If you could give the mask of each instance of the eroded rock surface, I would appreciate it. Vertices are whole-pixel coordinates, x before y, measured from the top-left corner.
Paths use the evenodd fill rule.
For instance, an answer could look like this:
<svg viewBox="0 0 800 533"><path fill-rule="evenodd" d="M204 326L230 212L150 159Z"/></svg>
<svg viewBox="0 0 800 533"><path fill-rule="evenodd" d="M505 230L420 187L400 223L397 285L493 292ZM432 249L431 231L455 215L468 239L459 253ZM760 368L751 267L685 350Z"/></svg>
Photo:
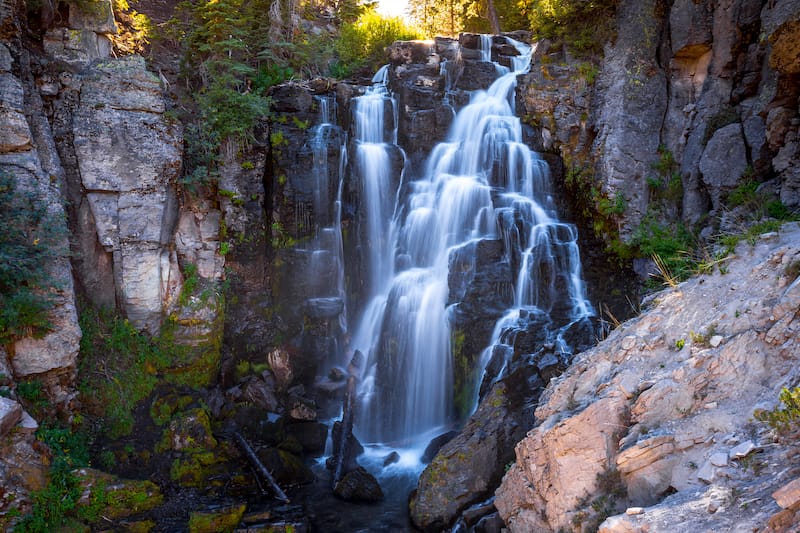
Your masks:
<svg viewBox="0 0 800 533"><path fill-rule="evenodd" d="M619 326L604 342L580 355L571 367L547 388L536 411L537 426L516 446L516 460L498 490L495 504L511 531L553 531L589 521L595 515L591 508L605 508L611 515L631 507L644 507L644 512L608 518L600 531L674 531L678 514L682 529L696 531L724 530L726 524L759 529L780 509L770 494L793 479L792 469L778 468L789 449L775 446L765 425L752 422L755 409L775 407L781 387L798 382L800 310L800 225L791 222L777 234L766 234L753 246L743 242L720 271L692 279L652 296L643 314ZM758 501L756 513L739 503ZM769 454L758 456L762 447L769 447Z"/></svg>

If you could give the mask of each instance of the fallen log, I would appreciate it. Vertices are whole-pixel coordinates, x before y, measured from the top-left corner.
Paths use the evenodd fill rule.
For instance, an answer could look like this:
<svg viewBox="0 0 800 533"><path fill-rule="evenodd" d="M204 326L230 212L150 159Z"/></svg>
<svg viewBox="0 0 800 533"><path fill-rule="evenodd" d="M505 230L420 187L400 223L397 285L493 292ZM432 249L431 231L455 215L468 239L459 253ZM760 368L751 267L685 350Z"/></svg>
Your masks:
<svg viewBox="0 0 800 533"><path fill-rule="evenodd" d="M356 350L348 366L348 375L346 391L343 403L343 411L338 445L333 446L336 453L334 460L335 467L332 482L334 488L350 470L357 466L353 464L355 455L360 452L354 452L353 447L354 443L353 428L355 416L357 393L357 380L362 370L364 358L360 351Z"/></svg>
<svg viewBox="0 0 800 533"><path fill-rule="evenodd" d="M290 503L290 500L277 483L269 471L260 460L247 440L238 432L233 432L233 436L236 443L260 477L269 484L276 498L285 503Z"/></svg>

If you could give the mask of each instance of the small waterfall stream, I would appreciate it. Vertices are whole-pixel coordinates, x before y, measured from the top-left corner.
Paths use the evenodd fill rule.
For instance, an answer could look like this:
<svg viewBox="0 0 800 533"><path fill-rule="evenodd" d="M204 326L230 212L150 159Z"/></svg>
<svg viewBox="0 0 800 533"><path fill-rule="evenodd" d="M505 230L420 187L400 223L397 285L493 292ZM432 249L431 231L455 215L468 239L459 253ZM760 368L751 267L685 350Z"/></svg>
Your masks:
<svg viewBox="0 0 800 533"><path fill-rule="evenodd" d="M369 296L351 345L368 357L361 385L356 432L363 441L403 447L424 446L428 438L454 422L453 388L452 321L451 266L451 253L474 254L477 241L502 239L504 260L512 265L513 305L497 323L493 339L481 358L481 365L491 365L490 379L500 378L511 357L516 332L536 326L543 343L549 343L558 354L571 352L563 331L593 315L583 286L575 227L558 221L550 187L548 166L522 142L521 122L514 115L514 96L517 76L528 68L532 47L507 39L520 53L510 69L497 64L499 78L485 91L476 91L467 105L457 113L446 140L432 149L423 174L394 189L390 153L396 141L396 104L387 87L386 67L373 78L374 85L355 102L356 167L362 190L366 222ZM491 56L491 36L481 37L481 57L488 61Z"/></svg>

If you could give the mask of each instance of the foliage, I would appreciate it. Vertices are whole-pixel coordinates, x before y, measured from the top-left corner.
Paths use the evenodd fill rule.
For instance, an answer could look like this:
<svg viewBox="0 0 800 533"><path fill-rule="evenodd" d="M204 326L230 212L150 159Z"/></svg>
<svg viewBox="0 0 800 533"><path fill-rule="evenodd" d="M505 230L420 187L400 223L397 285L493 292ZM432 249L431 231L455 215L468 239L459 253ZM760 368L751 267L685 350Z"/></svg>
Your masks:
<svg viewBox="0 0 800 533"><path fill-rule="evenodd" d="M136 53L142 53L147 44L150 42L150 36L153 31L152 21L145 15L131 8L127 0L113 0L112 5L114 16L119 29L118 34L110 36L116 53L120 55Z"/></svg>
<svg viewBox="0 0 800 533"><path fill-rule="evenodd" d="M63 236L63 222L48 212L45 204L39 200L34 192L21 189L12 175L0 170L0 229L0 328L0 343L7 343L24 336L41 336L51 328L47 313L54 303L49 291L52 283L45 270L45 266L64 251L59 239Z"/></svg>
<svg viewBox="0 0 800 533"><path fill-rule="evenodd" d="M635 246L641 256L646 257L657 256L663 264L664 270L678 281L682 281L692 275L697 264L695 253L697 246L697 240L695 236L683 223L673 221L668 223L660 222L653 213L649 213L634 233L631 245Z"/></svg>
<svg viewBox="0 0 800 533"><path fill-rule="evenodd" d="M669 203L678 206L682 198L683 191L680 168L671 151L667 149L664 145L660 145L657 150L659 158L657 162L652 164L651 168L658 174L647 178L647 182L651 200L655 202Z"/></svg>
<svg viewBox="0 0 800 533"><path fill-rule="evenodd" d="M384 17L372 9L361 14L355 22L345 24L341 27L339 37L335 43L335 48L338 58L338 65L339 73L349 75L361 69L367 69L371 72L375 71L377 67L386 62L384 49L397 40L410 40L419 38L420 34L397 17Z"/></svg>
<svg viewBox="0 0 800 533"><path fill-rule="evenodd" d="M781 433L787 433L797 428L797 424L800 419L800 387L789 389L784 387L779 396L780 405L771 411L763 410L758 411L753 415L756 419L767 424L773 429Z"/></svg>
<svg viewBox="0 0 800 533"><path fill-rule="evenodd" d="M75 468L89 465L89 457L87 435L82 431L74 432L70 429L54 426L42 425L37 433L37 438L48 446L53 456L50 472L50 480L46 487L31 494L33 505L31 513L23 518L16 526L14 531L20 533L43 533L59 530L68 530L70 524L75 524L82 516L76 506L81 496L79 480L72 472Z"/></svg>
<svg viewBox="0 0 800 533"><path fill-rule="evenodd" d="M491 6L497 14L499 24L502 31L521 29L527 28L527 21L521 10L518 0L447 0L443 2L434 0L409 0L408 5L408 14L414 25L420 29L427 38L442 35L456 37L462 32L490 33L492 31L489 12Z"/></svg>
<svg viewBox="0 0 800 533"><path fill-rule="evenodd" d="M563 43L576 55L584 57L595 56L601 53L604 42L614 37L614 17L619 0L521 0L519 4L523 12L527 17L536 39L546 38Z"/></svg>
<svg viewBox="0 0 800 533"><path fill-rule="evenodd" d="M159 373L170 366L172 362L182 356L185 347L178 346L165 337L151 338L135 329L128 321L109 312L88 308L80 314L80 324L83 334L81 341L80 391L83 402L100 423L101 431L114 438L130 434L134 425L134 410L138 402L148 397L156 386Z"/></svg>

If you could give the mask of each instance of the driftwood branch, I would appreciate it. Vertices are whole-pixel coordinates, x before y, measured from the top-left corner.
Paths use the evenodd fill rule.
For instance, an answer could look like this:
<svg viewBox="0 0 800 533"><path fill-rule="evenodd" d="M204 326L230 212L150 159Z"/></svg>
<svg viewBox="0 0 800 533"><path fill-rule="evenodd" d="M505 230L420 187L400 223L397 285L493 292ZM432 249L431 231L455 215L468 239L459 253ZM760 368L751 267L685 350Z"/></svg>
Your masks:
<svg viewBox="0 0 800 533"><path fill-rule="evenodd" d="M276 498L277 499L286 503L290 502L289 498L283 491L277 483L274 478L258 457L252 447L244 437L238 432L233 433L234 440L261 478L269 484Z"/></svg>

